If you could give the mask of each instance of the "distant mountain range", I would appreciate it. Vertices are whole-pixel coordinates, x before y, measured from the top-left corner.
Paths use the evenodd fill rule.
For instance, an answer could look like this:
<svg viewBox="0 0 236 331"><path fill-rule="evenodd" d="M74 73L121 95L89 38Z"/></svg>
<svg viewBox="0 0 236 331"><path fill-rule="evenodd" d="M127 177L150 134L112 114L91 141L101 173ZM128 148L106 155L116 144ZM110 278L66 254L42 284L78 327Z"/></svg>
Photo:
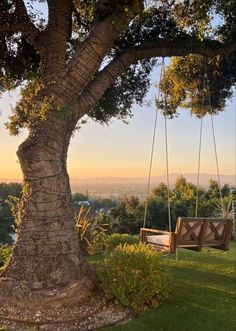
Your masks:
<svg viewBox="0 0 236 331"><path fill-rule="evenodd" d="M97 184L95 185L103 184L101 185L108 184L143 184L147 183L147 177L91 177L87 178L79 179L72 178L71 180L72 184L78 184L76 185L83 184L81 185L88 184ZM197 175L192 173L180 174L182 173L175 173L169 175L171 185L173 185L180 176L184 176L189 182L195 183L197 179ZM213 179L217 180L217 174L200 174L200 179L201 185L208 185L210 179ZM234 185L236 180L236 175L221 175L220 178L222 183L227 184ZM161 182L166 182L166 175L160 176L153 176L150 181L155 184L159 184Z"/></svg>
<svg viewBox="0 0 236 331"><path fill-rule="evenodd" d="M79 179L71 178L71 184L73 192L83 192L87 190L101 191L105 192L105 188L114 190L125 191L129 190L140 191L146 190L147 182L148 181L147 177L96 177L92 178ZM175 173L170 175L170 185L173 186L176 181L181 175L185 177L191 183L195 184L197 180L197 175L192 173L183 174L179 173ZM200 174L200 186L204 187L208 186L210 178L217 180L217 175L213 174ZM220 178L222 184L228 184L234 186L236 182L236 178L235 175L221 175ZM151 178L151 184L150 182L152 188L162 182L166 183L166 176L164 175L162 176L155 176Z"/></svg>
<svg viewBox="0 0 236 331"><path fill-rule="evenodd" d="M142 195L145 193L147 185L147 177L92 177L88 178L79 179L71 178L71 184L73 192L88 192L92 194L100 194L104 195L115 194L119 195L126 194L135 194ZM194 184L196 183L197 178L196 174L190 173L180 174L182 173L175 173L170 175L170 185L173 186L176 181L181 175L185 177L188 181ZM200 185L204 187L208 186L210 178L217 180L217 174L200 174ZM228 184L234 186L236 182L236 175L221 175L220 179L222 184ZM166 182L166 176L155 176L151 178L151 188L156 186L162 182ZM8 179L0 178L0 182L20 182L20 179Z"/></svg>

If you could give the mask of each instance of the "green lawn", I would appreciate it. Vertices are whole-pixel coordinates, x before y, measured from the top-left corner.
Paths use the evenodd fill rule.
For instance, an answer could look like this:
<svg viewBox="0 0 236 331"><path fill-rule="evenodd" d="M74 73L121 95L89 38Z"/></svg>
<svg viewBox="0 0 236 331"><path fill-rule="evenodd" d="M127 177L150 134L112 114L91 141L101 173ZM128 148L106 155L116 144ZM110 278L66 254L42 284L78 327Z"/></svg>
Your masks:
<svg viewBox="0 0 236 331"><path fill-rule="evenodd" d="M213 250L209 253L206 250L200 253L184 250L179 250L179 260L177 263L174 257L168 258L172 267L171 272L172 281L174 286L171 297L158 309L147 311L140 315L134 320L125 325L108 328L112 331L196 331L236 331L236 245L232 242L230 251L224 252ZM99 258L90 259L94 262L98 262Z"/></svg>

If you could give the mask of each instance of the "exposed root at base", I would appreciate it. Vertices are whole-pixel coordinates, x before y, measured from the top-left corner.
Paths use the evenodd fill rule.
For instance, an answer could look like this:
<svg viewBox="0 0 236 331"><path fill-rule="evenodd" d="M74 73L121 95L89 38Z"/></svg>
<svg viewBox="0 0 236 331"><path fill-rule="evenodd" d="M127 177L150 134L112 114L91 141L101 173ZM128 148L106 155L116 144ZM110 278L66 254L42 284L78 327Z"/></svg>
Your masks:
<svg viewBox="0 0 236 331"><path fill-rule="evenodd" d="M60 288L55 288L50 290L42 289L34 289L30 288L26 282L17 282L12 280L8 278L0 278L0 298L2 298L6 301L13 303L21 303L23 307L28 306L33 307L42 306L56 308L67 306L75 305L83 302L93 295L97 287L95 283L89 278L85 276L79 280L71 283L68 286Z"/></svg>

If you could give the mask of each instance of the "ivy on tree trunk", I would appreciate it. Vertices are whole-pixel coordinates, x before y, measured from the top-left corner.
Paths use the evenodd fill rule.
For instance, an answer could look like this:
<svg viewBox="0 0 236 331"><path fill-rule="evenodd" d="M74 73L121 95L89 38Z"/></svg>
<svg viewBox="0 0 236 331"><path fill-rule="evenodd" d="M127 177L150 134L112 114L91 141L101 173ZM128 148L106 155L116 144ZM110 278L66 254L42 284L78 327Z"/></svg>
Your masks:
<svg viewBox="0 0 236 331"><path fill-rule="evenodd" d="M225 28L221 32L223 42L213 38L204 38L199 34L185 29L185 24L176 13L180 9L175 3L155 2L153 6L144 9L145 1L140 0L112 1L98 0L94 2L47 0L48 8L48 22L41 26L35 23L23 0L4 1L0 5L0 44L2 52L1 65L3 69L0 78L0 91L15 87L25 81L29 82L13 113L9 127L17 132L22 128L29 129L29 136L20 146L17 152L24 178L24 190L19 213L19 227L11 261L1 275L0 293L12 297L36 297L55 290L62 290L76 283L80 285L75 289L81 293L80 299L90 295L96 284L94 272L85 262L80 250L75 227L71 192L67 167L67 155L70 139L79 121L85 114L104 122L113 116L122 118L129 114L129 110L134 100L141 102L149 86L149 75L156 62L152 59L160 57L185 56L191 53L209 57L219 56L231 59L228 64L224 62L224 71L228 74L227 89L235 82L235 72L232 68L236 47L233 28L227 30L231 23L230 18L236 12L233 3L230 13L223 3L217 10L225 15ZM30 85L33 81L37 81L36 88L37 92L33 93ZM10 40L15 46L15 55L9 48ZM18 64L17 68L12 65L12 58ZM189 10L189 6L183 3L183 9Z"/></svg>

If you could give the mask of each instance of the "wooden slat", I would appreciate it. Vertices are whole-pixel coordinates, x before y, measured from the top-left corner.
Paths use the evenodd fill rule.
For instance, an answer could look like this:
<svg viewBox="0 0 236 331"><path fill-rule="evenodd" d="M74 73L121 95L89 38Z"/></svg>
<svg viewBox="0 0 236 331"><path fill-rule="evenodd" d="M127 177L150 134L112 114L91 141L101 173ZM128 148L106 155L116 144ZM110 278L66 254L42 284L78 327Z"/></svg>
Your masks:
<svg viewBox="0 0 236 331"><path fill-rule="evenodd" d="M170 235L170 245L169 252L171 253L175 253L176 251L176 234L172 232Z"/></svg>
<svg viewBox="0 0 236 331"><path fill-rule="evenodd" d="M141 238L142 242L147 242L147 236L148 232L152 233L161 234L166 234L170 235L169 245L162 245L160 244L156 245L152 243L150 245L158 247L161 249L169 250L170 253L174 253L177 247L201 251L202 247L212 247L225 250L229 249L229 244L230 238L232 231L233 224L232 220L217 218L195 218L179 217L177 221L176 226L175 232L169 232L156 229L145 228L141 228ZM208 239L213 234L215 235L215 239ZM207 230L211 229L211 233L207 235ZM219 232L223 227L222 235L220 235ZM182 235L184 228L187 232ZM198 234L195 231L199 229L200 230ZM186 239L189 235L192 239ZM191 223L196 223L193 225L189 223Z"/></svg>
<svg viewBox="0 0 236 331"><path fill-rule="evenodd" d="M223 240L218 240L220 241L213 240L215 241L209 241L202 244L202 247L214 247L221 246L225 243L224 242Z"/></svg>
<svg viewBox="0 0 236 331"><path fill-rule="evenodd" d="M208 225L206 221L205 220L202 224L201 235L200 234L199 245L201 251L204 243L207 230Z"/></svg>
<svg viewBox="0 0 236 331"><path fill-rule="evenodd" d="M168 245L169 246L163 245L159 245L151 243L149 243L147 242L148 245L155 249L159 251L170 251L170 246Z"/></svg>
<svg viewBox="0 0 236 331"><path fill-rule="evenodd" d="M224 240L223 238L224 242L224 248L225 250L229 250L230 240L232 234L233 228L233 221L234 220L230 219L227 225L227 228L225 229Z"/></svg>
<svg viewBox="0 0 236 331"><path fill-rule="evenodd" d="M222 239L218 232L216 227L213 223L209 223L210 227L212 231L211 235L213 232L215 235L216 240L221 240Z"/></svg>
<svg viewBox="0 0 236 331"><path fill-rule="evenodd" d="M140 233L140 235L142 243L146 243L147 239L147 233L143 230L145 229L141 228Z"/></svg>
<svg viewBox="0 0 236 331"><path fill-rule="evenodd" d="M184 222L184 226L186 227L187 231L182 237L181 235L181 240L183 240L188 236L190 236L194 239L192 240L198 241L198 237L197 236L194 232L196 229L202 226L202 222L197 223L191 227L187 222Z"/></svg>
<svg viewBox="0 0 236 331"><path fill-rule="evenodd" d="M167 234L173 233L175 232L170 232L156 229L148 228L141 228L141 231L146 232L156 233L160 233Z"/></svg>

